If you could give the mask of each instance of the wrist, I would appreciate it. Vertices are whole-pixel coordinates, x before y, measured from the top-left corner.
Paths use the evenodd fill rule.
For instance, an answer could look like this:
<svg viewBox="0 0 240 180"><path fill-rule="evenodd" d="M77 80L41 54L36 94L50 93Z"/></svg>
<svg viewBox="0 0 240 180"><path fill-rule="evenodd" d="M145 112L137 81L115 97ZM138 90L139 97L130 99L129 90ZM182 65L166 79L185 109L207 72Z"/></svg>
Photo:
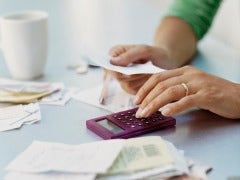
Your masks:
<svg viewBox="0 0 240 180"><path fill-rule="evenodd" d="M158 62L152 62L156 65L162 68L167 69L173 69L181 67L189 62L193 56L195 51L195 49L191 52L181 51L181 49L179 48L173 48L162 45L159 45L157 48L157 49L159 53L155 53L158 54L158 57L154 58L158 60Z"/></svg>
<svg viewBox="0 0 240 180"><path fill-rule="evenodd" d="M167 52L168 61L168 67L171 69L179 67L187 63L194 55L196 51L197 40L194 33L189 25L180 19L175 17L168 17L164 19L163 20L157 30L155 36L155 46L162 48Z"/></svg>

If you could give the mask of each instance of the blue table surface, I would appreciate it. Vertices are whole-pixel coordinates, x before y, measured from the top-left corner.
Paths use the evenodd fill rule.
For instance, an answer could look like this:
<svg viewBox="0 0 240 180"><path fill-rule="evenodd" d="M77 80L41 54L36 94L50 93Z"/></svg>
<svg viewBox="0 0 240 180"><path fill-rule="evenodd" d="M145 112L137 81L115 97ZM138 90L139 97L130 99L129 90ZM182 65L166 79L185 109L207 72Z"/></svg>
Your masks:
<svg viewBox="0 0 240 180"><path fill-rule="evenodd" d="M82 89L94 86L101 83L103 73L101 69L97 68L89 69L89 72L85 74L77 74L73 71L67 69L67 66L78 62L80 55L84 50L83 46L87 46L102 51L106 51L113 45L119 43L151 43L154 31L160 19L160 13L157 6L153 3L159 1L135 0L130 2L126 0L116 0L114 3L109 0L88 2L83 0L76 1L72 0L69 1L65 0L54 1L40 0L33 1L27 0L18 1L0 0L0 13L4 13L29 9L34 9L43 10L49 13L49 53L44 75L39 81L62 82L68 87L78 87ZM201 110L192 110L176 116L177 124L174 129L168 129L148 134L149 135L158 135L172 142L178 148L184 150L186 155L201 162L212 166L213 170L209 175L209 179L226 179L231 176L240 176L240 121L227 119L218 116L209 112ZM4 167L28 146L35 140L76 144L101 140L100 138L86 128L85 121L91 118L107 114L110 112L73 100L63 107L58 106L40 105L42 117L41 122L31 125L26 125L19 129L0 133L0 179L4 178ZM236 82L240 82L240 57L237 52L220 41L207 35L204 40L199 44L199 52L191 64L208 72ZM10 78L2 53L0 53L0 76Z"/></svg>

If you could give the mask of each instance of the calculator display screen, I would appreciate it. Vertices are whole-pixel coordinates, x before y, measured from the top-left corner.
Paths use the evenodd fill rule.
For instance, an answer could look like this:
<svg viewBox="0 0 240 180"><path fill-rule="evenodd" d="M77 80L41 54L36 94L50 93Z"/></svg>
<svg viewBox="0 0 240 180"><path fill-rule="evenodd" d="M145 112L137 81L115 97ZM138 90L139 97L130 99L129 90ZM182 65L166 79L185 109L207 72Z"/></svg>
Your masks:
<svg viewBox="0 0 240 180"><path fill-rule="evenodd" d="M106 119L101 120L96 122L98 123L102 126L114 133L119 133L124 131L125 130L115 124Z"/></svg>

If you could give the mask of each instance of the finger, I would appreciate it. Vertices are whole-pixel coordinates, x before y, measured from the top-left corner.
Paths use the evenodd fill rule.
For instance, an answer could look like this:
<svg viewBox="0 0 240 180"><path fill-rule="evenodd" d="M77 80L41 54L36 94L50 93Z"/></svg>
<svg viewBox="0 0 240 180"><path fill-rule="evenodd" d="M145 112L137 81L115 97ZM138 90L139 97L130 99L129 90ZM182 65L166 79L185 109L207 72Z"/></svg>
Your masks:
<svg viewBox="0 0 240 180"><path fill-rule="evenodd" d="M146 59L148 60L151 54L148 46L136 46L134 47L128 49L128 50L116 57L113 57L110 61L112 64L120 66L126 66L131 63L135 63L134 62L139 60Z"/></svg>
<svg viewBox="0 0 240 180"><path fill-rule="evenodd" d="M123 74L115 71L107 70L107 74L108 72L111 76L119 81L121 81L121 80L126 78L126 75Z"/></svg>
<svg viewBox="0 0 240 180"><path fill-rule="evenodd" d="M181 76L179 77L175 77L167 79L166 80L162 82L157 84L147 95L142 101L141 104L141 108L143 109L152 101L159 95L164 92L164 91L170 87L172 87L176 86L181 85L181 84L182 80ZM185 89L181 86L182 90L180 88L181 92L183 90L185 91Z"/></svg>
<svg viewBox="0 0 240 180"><path fill-rule="evenodd" d="M130 48L134 46L135 45L115 45L117 46L113 46L109 51L109 55L112 57L114 57L118 56L126 51Z"/></svg>
<svg viewBox="0 0 240 180"><path fill-rule="evenodd" d="M154 113L155 112L160 108L171 102L178 100L184 97L185 95L185 91L182 86L183 85L175 85L177 86L173 86L167 89L161 94L159 95L148 104L147 105L144 109L143 107L142 109L141 104L136 114L136 117L140 118L143 117L147 117Z"/></svg>
<svg viewBox="0 0 240 180"><path fill-rule="evenodd" d="M188 109L196 106L196 100L200 98L197 94L195 94L193 95L187 96L181 99L180 100L173 103L169 104L162 110L162 114L165 116L172 116Z"/></svg>
<svg viewBox="0 0 240 180"><path fill-rule="evenodd" d="M145 81L151 77L151 74L138 74L134 75L126 75L120 76L123 78L120 80L123 80L127 82L131 82L129 83L136 81L138 81L144 79L144 81Z"/></svg>
<svg viewBox="0 0 240 180"><path fill-rule="evenodd" d="M120 81L120 84L123 89L127 92L131 94L135 95L142 85L147 81L148 77L147 76L133 80L131 79L130 81L129 79Z"/></svg>
<svg viewBox="0 0 240 180"><path fill-rule="evenodd" d="M137 93L135 97L134 102L136 104L140 104L142 101L155 86L159 83L169 78L173 77L177 77L183 74L183 70L180 68L177 69L165 71L157 74L155 74L149 78L149 79L140 89Z"/></svg>
<svg viewBox="0 0 240 180"><path fill-rule="evenodd" d="M144 82L141 80L140 81L131 83L130 85L130 83L122 82L120 84L122 88L123 89L130 94L135 95L141 86Z"/></svg>
<svg viewBox="0 0 240 180"><path fill-rule="evenodd" d="M144 64L149 60L143 59L139 59L141 60L138 60L132 63L137 64Z"/></svg>
<svg viewBox="0 0 240 180"><path fill-rule="evenodd" d="M113 47L109 50L109 54L111 57L115 57L124 52L125 52L125 47L122 45L118 45Z"/></svg>

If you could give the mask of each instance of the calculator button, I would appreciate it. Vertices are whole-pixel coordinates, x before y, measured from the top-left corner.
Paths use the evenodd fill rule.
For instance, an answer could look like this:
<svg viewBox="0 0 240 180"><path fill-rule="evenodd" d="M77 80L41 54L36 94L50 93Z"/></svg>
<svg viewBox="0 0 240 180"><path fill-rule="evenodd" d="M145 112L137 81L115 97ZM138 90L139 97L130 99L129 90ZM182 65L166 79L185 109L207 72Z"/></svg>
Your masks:
<svg viewBox="0 0 240 180"><path fill-rule="evenodd" d="M137 127L135 125L131 125L131 128Z"/></svg>

